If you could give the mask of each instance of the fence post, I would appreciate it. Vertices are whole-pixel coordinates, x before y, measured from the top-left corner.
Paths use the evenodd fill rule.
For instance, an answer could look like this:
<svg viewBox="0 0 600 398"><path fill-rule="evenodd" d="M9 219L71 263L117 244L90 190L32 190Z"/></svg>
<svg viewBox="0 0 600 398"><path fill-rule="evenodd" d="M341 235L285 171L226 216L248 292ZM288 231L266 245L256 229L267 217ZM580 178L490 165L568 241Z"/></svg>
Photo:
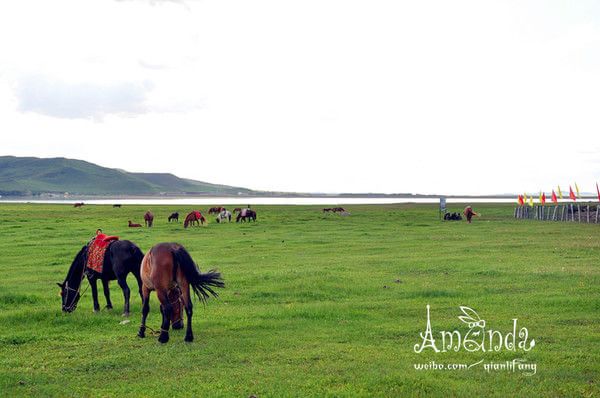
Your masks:
<svg viewBox="0 0 600 398"><path fill-rule="evenodd" d="M587 223L590 223L590 208L588 203L586 212L587 214Z"/></svg>

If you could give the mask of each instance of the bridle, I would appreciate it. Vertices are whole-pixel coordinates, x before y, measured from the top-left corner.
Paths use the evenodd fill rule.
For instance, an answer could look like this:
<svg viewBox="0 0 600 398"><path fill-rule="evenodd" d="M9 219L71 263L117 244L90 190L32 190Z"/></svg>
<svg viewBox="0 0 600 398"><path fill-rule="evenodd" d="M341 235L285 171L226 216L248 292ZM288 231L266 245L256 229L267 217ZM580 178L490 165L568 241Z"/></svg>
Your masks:
<svg viewBox="0 0 600 398"><path fill-rule="evenodd" d="M79 285L77 289L70 288L68 284L68 279L65 283L63 287L63 291L71 291L75 292L73 300L70 305L66 306L67 305L63 306L65 311L70 312L75 310L77 306L79 300L83 295L86 291L89 286L89 284L80 295L81 286L86 274L85 273L85 261L82 269L82 273Z"/></svg>

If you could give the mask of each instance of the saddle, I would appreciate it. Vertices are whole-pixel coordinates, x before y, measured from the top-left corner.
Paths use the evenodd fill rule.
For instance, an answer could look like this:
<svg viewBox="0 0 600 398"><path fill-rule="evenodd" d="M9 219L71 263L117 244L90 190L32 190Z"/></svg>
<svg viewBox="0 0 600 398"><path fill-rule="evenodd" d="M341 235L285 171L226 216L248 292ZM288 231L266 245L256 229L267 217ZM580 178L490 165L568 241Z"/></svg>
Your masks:
<svg viewBox="0 0 600 398"><path fill-rule="evenodd" d="M116 236L107 236L103 234L99 234L88 244L87 255L87 259L86 268L87 268L99 273L102 273L103 267L106 251L112 242L117 241L119 238Z"/></svg>

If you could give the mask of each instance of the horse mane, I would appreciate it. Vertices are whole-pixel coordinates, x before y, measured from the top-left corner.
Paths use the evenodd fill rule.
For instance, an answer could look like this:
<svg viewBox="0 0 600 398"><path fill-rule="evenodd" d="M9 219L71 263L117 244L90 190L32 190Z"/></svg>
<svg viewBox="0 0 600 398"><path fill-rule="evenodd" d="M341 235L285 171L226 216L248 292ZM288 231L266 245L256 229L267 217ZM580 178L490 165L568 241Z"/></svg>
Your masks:
<svg viewBox="0 0 600 398"><path fill-rule="evenodd" d="M64 282L71 281L73 277L78 282L78 287L81 279L81 275L83 272L83 268L85 265L85 261L87 257L87 245L82 247L82 249L78 252L73 261L69 269L66 277Z"/></svg>

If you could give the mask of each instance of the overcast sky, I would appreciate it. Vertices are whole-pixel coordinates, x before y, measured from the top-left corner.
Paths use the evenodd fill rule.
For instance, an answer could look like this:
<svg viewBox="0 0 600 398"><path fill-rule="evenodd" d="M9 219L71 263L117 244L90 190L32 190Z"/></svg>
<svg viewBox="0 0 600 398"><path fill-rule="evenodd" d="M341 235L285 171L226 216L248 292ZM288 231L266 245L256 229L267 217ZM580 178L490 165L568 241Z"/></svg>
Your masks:
<svg viewBox="0 0 600 398"><path fill-rule="evenodd" d="M401 192L473 194L538 191L577 182L583 191L594 191L600 172L600 1L531 1L402 1L302 0L102 1L20 0L0 3L0 155L76 158L131 171L170 172L184 177L257 189L320 192Z"/></svg>

